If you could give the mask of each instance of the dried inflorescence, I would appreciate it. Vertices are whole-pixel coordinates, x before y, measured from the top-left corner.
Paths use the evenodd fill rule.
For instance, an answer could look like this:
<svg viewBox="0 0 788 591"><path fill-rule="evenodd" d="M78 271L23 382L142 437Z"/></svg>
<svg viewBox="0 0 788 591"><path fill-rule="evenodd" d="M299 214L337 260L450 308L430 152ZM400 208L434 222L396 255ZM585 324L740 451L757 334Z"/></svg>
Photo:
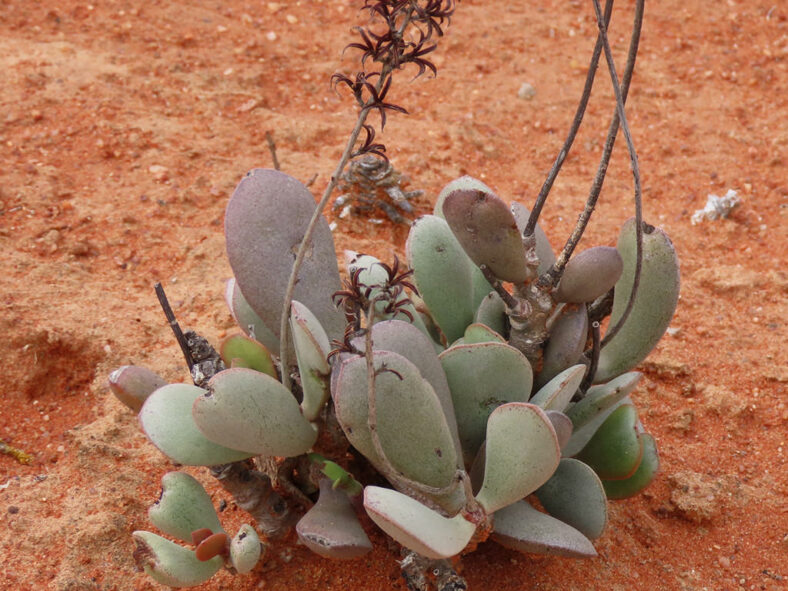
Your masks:
<svg viewBox="0 0 788 591"><path fill-rule="evenodd" d="M366 0L364 7L370 15L370 24L366 27L355 27L360 40L347 45L346 49L361 51L360 63L365 69L355 72L352 76L342 73L335 73L331 79L333 86L344 85L350 89L363 114L373 110L379 113L381 120L381 130L385 127L387 111L408 113L404 107L385 101L391 87L393 73L411 63L418 69L417 78L428 71L437 76L437 67L426 57L437 48L433 38L444 36L443 26L448 23L455 8L455 0L427 0L420 2L409 0ZM367 136L360 147L352 153L351 158L371 153L385 159L385 145L374 142L375 130L371 125L363 124ZM373 65L371 70L366 69L368 59Z"/></svg>

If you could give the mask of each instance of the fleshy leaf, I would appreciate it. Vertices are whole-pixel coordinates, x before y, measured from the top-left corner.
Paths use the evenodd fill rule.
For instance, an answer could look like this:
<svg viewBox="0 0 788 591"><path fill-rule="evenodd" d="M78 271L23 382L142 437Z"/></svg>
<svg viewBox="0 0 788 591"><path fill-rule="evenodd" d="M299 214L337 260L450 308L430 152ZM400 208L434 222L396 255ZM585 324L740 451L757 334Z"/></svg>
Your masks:
<svg viewBox="0 0 788 591"><path fill-rule="evenodd" d="M157 528L167 534L186 542L192 542L192 531L207 528L213 533L217 533L223 530L209 495L198 481L190 475L183 472L169 472L162 477L162 492L158 501L149 509L148 514L150 520Z"/></svg>
<svg viewBox="0 0 788 591"><path fill-rule="evenodd" d="M319 454L311 452L308 456L309 460L314 463L331 484L333 488L342 491L351 497L358 496L363 492L363 488L359 482L348 472L336 463L327 459Z"/></svg>
<svg viewBox="0 0 788 591"><path fill-rule="evenodd" d="M571 420L567 415L562 412L554 410L546 410L545 412L549 419L555 431L559 446L559 448L563 449L570 439L573 431L573 426Z"/></svg>
<svg viewBox="0 0 788 591"><path fill-rule="evenodd" d="M320 484L320 493L317 503L301 518L296 527L296 531L301 542L318 555L333 559L355 559L372 551L372 544L363 529L347 495L341 490L334 489L329 479L321 479Z"/></svg>
<svg viewBox="0 0 788 591"><path fill-rule="evenodd" d="M505 343L505 339L497 332L483 324L474 323L467 327L463 338L463 344L474 344L488 342L492 342Z"/></svg>
<svg viewBox="0 0 788 591"><path fill-rule="evenodd" d="M443 213L449 226L466 253L477 266L486 266L498 279L520 284L529 278L529 270L527 266L524 247L513 215L505 203L491 192L472 189L460 189L448 194L443 203Z"/></svg>
<svg viewBox="0 0 788 591"><path fill-rule="evenodd" d="M132 535L137 545L134 555L137 565L146 572L149 576L162 585L179 588L197 586L208 580L222 568L223 560L221 556L217 556L207 561L199 561L194 552L167 539L147 531L135 531Z"/></svg>
<svg viewBox="0 0 788 591"><path fill-rule="evenodd" d="M554 294L556 301L580 304L591 302L605 294L614 287L621 276L623 269L623 261L617 249L613 247L603 246L595 246L587 249L572 257L567 264Z"/></svg>
<svg viewBox="0 0 788 591"><path fill-rule="evenodd" d="M456 473L458 460L453 440L439 401L434 391L415 366L402 356L392 352L376 351L374 355L377 433L382 447L393 467L408 478L433 487L446 487L452 482ZM378 467L382 464L374 446L369 429L369 406L366 358L355 356L342 364L334 396L337 417L350 443ZM452 499L450 503L456 510L463 499Z"/></svg>
<svg viewBox="0 0 788 591"><path fill-rule="evenodd" d="M441 404L444 416L454 439L457 452L460 452L459 437L453 403L447 379L439 358L429 338L409 323L398 320L386 320L375 324L372 329L373 348L377 350L388 351L401 355L417 367L420 373L431 385ZM364 350L364 342L362 337L352 341L360 350Z"/></svg>
<svg viewBox="0 0 788 591"><path fill-rule="evenodd" d="M457 190L476 190L490 193L494 193L486 184L479 180L470 176L465 175L450 182L442 189L437 198L432 215L445 219L443 211L443 204L447 196L451 193Z"/></svg>
<svg viewBox="0 0 788 591"><path fill-rule="evenodd" d="M277 379L277 372L271 354L267 348L259 342L240 334L234 334L224 339L220 346L220 354L227 367L242 367L265 373Z"/></svg>
<svg viewBox="0 0 788 591"><path fill-rule="evenodd" d="M262 546L258 534L251 525L243 524L230 543L230 559L233 566L236 570L238 574L244 574L250 572L258 562L262 553Z"/></svg>
<svg viewBox="0 0 788 591"><path fill-rule="evenodd" d="M534 493L548 513L575 528L592 540L601 536L607 522L607 499L601 482L594 470L581 461L570 458L563 458L551 479Z"/></svg>
<svg viewBox="0 0 788 591"><path fill-rule="evenodd" d="M506 344L489 342L469 345L458 345L446 350L439 356L448 380L457 419L464 460L467 465L472 462L480 445L484 440L488 418L495 408L507 402L527 402L531 392L532 372L530 364L520 351Z"/></svg>
<svg viewBox="0 0 788 591"><path fill-rule="evenodd" d="M503 336L507 334L507 319L504 302L496 292L490 291L482 300L475 313L474 322L485 325L499 334Z"/></svg>
<svg viewBox="0 0 788 591"><path fill-rule="evenodd" d="M502 546L523 552L579 558L595 557L597 554L589 539L576 529L553 517L538 511L525 501L519 501L496 512L494 516L494 532L491 537Z"/></svg>
<svg viewBox="0 0 788 591"><path fill-rule="evenodd" d="M435 322L444 334L448 343L453 342L462 336L466 327L472 322L475 310L473 294L474 270L478 271L465 253L445 220L434 216L423 216L415 221L411 228L406 245L406 250L409 266L414 270L413 279L421 297Z"/></svg>
<svg viewBox="0 0 788 591"><path fill-rule="evenodd" d="M640 372L630 372L616 378L605 384L594 386L588 389L583 399L566 411L566 413L572 420L576 430L582 427L601 412L609 408L630 394L643 376Z"/></svg>
<svg viewBox="0 0 788 591"><path fill-rule="evenodd" d="M296 254L316 206L313 196L297 179L279 171L268 169L255 169L248 173L236 188L226 208L225 221L225 233L228 257L238 285L250 305L275 335L279 337L280 323L286 288ZM343 316L333 305L330 295L341 289L341 285L332 235L326 220L321 217L316 226L295 287L294 298L303 303L312 311L332 338L341 338L345 324Z"/></svg>
<svg viewBox="0 0 788 591"><path fill-rule="evenodd" d="M195 422L202 433L211 441L255 454L269 456L293 457L308 451L316 440L317 432L304 417L296 400L282 384L268 375L244 368L232 368L216 374L208 383L209 391L195 400L192 412Z"/></svg>
<svg viewBox="0 0 788 591"><path fill-rule="evenodd" d="M602 481L607 497L614 500L627 498L639 493L647 487L654 478L659 468L659 459L655 440L649 433L644 433L639 436L642 441L644 450L642 460L635 473L625 480L604 480Z"/></svg>
<svg viewBox="0 0 788 591"><path fill-rule="evenodd" d="M477 528L460 514L448 519L410 497L393 490L368 485L364 492L364 506L371 519L386 533L407 548L425 557L435 559L448 558L460 553L467 545Z"/></svg>
<svg viewBox="0 0 788 591"><path fill-rule="evenodd" d="M565 412L573 422L574 429L571 439L563 450L564 456L572 456L578 453L588 442L599 427L615 409L626 400L635 388L642 376L640 372L630 372L617 377L606 384L594 386L588 389L584 398Z"/></svg>
<svg viewBox="0 0 788 591"><path fill-rule="evenodd" d="M588 316L585 306L567 305L561 311L550 331L550 337L544 350L542 367L535 379L535 386L539 389L564 370L580 362L588 337Z"/></svg>
<svg viewBox="0 0 788 591"><path fill-rule="evenodd" d="M577 458L589 465L600 477L609 480L622 480L627 479L633 475L641 462L643 455L643 443L636 429L638 419L635 407L629 404L624 404L616 409L603 423L585 447L577 454Z"/></svg>
<svg viewBox="0 0 788 591"><path fill-rule="evenodd" d="M550 410L565 411L574 394L582 381L586 370L586 365L579 364L571 367L563 371L545 385L531 398L530 402L546 410Z"/></svg>
<svg viewBox="0 0 788 591"><path fill-rule="evenodd" d="M673 316L678 302L680 285L679 263L674 247L668 236L659 228L644 224L643 231L643 260L638 292L632 309L623 326L601 350L597 371L594 377L595 383L604 382L633 368L647 356L665 332ZM614 301L609 326L614 326L622 316L628 302L634 281L636 261L635 222L631 219L623 224L617 247L624 261L624 272L615 287Z"/></svg>
<svg viewBox="0 0 788 591"><path fill-rule="evenodd" d="M280 345L278 337L268 328L260 317L250 306L237 285L235 278L230 278L225 285L225 300L232 316L243 332L249 337L261 343L270 351L279 351Z"/></svg>
<svg viewBox="0 0 788 591"><path fill-rule="evenodd" d="M146 401L139 413L139 419L143 430L154 445L175 462L185 465L209 466L233 462L248 458L253 454L216 444L205 437L197 427L192 415L193 402L208 392L191 384L170 384L158 389Z"/></svg>
<svg viewBox="0 0 788 591"><path fill-rule="evenodd" d="M165 380L152 371L144 367L129 365L118 368L109 375L109 386L114 395L125 405L136 413L140 411L145 401L153 392L167 383Z"/></svg>
<svg viewBox="0 0 788 591"><path fill-rule="evenodd" d="M551 422L542 409L528 403L510 403L497 407L488 418L484 480L476 499L488 513L492 513L523 498L544 484L554 472L560 461L560 449Z"/></svg>
<svg viewBox="0 0 788 591"><path fill-rule="evenodd" d="M293 301L291 308L290 326L297 358L303 393L303 399L301 405L306 419L312 422L316 419L330 395L329 388L330 367L327 358L331 348L328 337L318 320L307 307L297 301Z"/></svg>

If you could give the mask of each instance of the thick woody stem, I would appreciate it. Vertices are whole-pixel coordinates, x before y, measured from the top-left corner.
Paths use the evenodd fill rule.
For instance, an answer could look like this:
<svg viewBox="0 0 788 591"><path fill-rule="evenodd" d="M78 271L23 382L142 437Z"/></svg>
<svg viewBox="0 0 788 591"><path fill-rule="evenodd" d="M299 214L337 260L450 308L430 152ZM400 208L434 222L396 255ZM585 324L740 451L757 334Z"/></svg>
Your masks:
<svg viewBox="0 0 788 591"><path fill-rule="evenodd" d="M281 496L275 491L270 478L263 473L257 470L248 462L236 462L234 463L215 466L210 468L211 473L233 497L237 505L253 517L263 534L270 539L280 538L287 534L300 516L299 507Z"/></svg>

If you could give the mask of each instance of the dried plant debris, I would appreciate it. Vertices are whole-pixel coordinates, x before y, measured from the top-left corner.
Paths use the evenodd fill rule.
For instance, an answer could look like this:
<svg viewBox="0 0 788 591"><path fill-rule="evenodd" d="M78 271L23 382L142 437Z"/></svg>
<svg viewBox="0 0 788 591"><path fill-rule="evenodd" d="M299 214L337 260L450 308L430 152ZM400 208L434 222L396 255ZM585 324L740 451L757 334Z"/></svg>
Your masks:
<svg viewBox="0 0 788 591"><path fill-rule="evenodd" d="M339 188L342 193L334 202L333 210L342 210L339 217L372 215L381 211L394 223L404 223L410 225L411 221L399 212L412 213L413 207L410 201L423 195L423 191L419 190L405 191L402 186L408 184L409 178L395 169L388 160L368 154L353 161L340 179Z"/></svg>
<svg viewBox="0 0 788 591"><path fill-rule="evenodd" d="M736 191L731 189L722 197L712 194L708 195L707 202L703 209L696 210L691 219L692 224L695 225L706 220L712 221L720 219L726 219L737 206L741 204L742 200Z"/></svg>

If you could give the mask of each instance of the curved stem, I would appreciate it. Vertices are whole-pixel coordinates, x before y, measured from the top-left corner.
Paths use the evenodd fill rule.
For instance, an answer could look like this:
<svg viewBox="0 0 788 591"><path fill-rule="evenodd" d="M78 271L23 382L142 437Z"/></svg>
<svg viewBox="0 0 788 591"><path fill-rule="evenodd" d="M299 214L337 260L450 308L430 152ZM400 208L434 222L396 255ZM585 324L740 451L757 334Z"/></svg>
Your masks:
<svg viewBox="0 0 788 591"><path fill-rule="evenodd" d="M306 229L297 252L285 292L280 323L280 360L283 385L289 390L291 386L291 380L288 369L288 324L295 286L304 259L315 228L333 192L346 165L350 158L371 107L375 101L371 98L361 106L357 120L351 132L342 155L320 200L317 205ZM376 84L376 91L379 92L396 66L387 61L383 66ZM411 19L415 6L411 5L396 33L401 36Z"/></svg>
<svg viewBox="0 0 788 591"><path fill-rule="evenodd" d="M618 332L623 325L632 310L638 292L642 269L643 249L642 191L637 156L624 110L624 105L621 90L617 84L618 79L616 74L609 43L605 38L605 52L614 86L618 107L620 114L622 130L626 139L630 157L635 189L636 255L636 262L632 286L626 306L621 316L615 325L608 330L604 338L600 344L600 348L605 346ZM639 16L642 21L644 0L639 0L636 10L636 23ZM600 19L600 10L598 0L593 0L599 23L600 30L603 26ZM635 45L634 53L637 53L637 45Z"/></svg>
<svg viewBox="0 0 788 591"><path fill-rule="evenodd" d="M374 304L369 307L366 315L365 340L365 353L367 373L368 393L368 427L372 444L380 460L381 465L376 467L387 480L396 486L406 486L411 496L418 495L418 500L439 512L443 511L431 498L449 493L462 483L464 478L464 473L458 469L458 473L449 484L443 487L436 487L425 484L412 479L403 474L394 467L382 446L377 429L376 384L377 371L374 366L374 355L371 329L374 322Z"/></svg>
<svg viewBox="0 0 788 591"><path fill-rule="evenodd" d="M328 202L341 174L349 159L367 116L369 109L362 109L351 133L344 151L319 202L318 202L299 246L286 289L280 324L280 358L282 381L283 385L290 390L291 382L288 367L288 324L295 286L300 269L306 254L311 237L324 209Z"/></svg>
<svg viewBox="0 0 788 591"><path fill-rule="evenodd" d="M635 65L643 19L644 0L637 0L635 15L627 62L621 85L619 86L607 38L606 28L598 13L598 23L603 39L603 44L606 48L606 57L609 61L608 66L612 73L617 105L610 124L602 155L584 210L580 215L576 226L552 268L540 277L538 281L540 286L544 287L557 284L570 257L583 234L594 209L603 185L609 162L621 122ZM636 217L640 216L640 180L638 171L636 178ZM628 145L632 162L637 167L636 157L632 157L631 135ZM629 135L629 129L624 116L625 136ZM598 0L594 0L595 8L599 7Z"/></svg>
<svg viewBox="0 0 788 591"><path fill-rule="evenodd" d="M603 47L602 34L598 34L596 43L588 69L584 88L568 135L538 195L522 234L526 236L533 234L540 215L548 196L565 160L569 153L582 122L591 93L599 61ZM608 25L612 14L613 0L607 0L605 8L605 21Z"/></svg>

